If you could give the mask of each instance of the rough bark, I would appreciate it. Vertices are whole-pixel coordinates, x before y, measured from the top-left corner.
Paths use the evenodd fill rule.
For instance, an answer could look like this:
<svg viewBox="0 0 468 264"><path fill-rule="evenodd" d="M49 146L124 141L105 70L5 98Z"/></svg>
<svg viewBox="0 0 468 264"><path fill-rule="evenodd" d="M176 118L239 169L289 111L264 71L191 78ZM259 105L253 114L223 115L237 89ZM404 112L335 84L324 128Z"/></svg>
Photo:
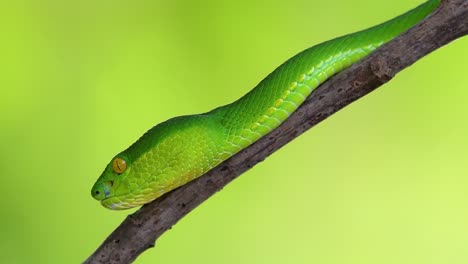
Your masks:
<svg viewBox="0 0 468 264"><path fill-rule="evenodd" d="M128 216L120 225L84 263L129 263L135 260L143 251L154 246L156 239L173 226L180 219L231 181L310 128L352 102L367 94L392 79L395 74L409 66L422 57L456 39L468 34L468 0L443 0L438 9L430 16L407 32L386 44L366 58L328 80L313 92L302 106L286 120L283 124L266 136L199 178L179 188L144 206L133 214Z"/></svg>

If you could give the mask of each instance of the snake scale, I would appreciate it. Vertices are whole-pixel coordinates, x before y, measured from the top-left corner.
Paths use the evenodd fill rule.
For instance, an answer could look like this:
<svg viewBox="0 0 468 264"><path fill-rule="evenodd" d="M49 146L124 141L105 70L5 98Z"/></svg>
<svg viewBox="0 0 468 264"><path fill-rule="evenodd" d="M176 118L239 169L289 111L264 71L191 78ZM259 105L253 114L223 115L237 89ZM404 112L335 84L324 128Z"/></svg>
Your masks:
<svg viewBox="0 0 468 264"><path fill-rule="evenodd" d="M439 4L441 0L429 0L421 5L395 18L374 27L327 41L304 50L288 60L277 68L248 93L233 103L217 108L207 113L176 117L154 126L133 144L125 150L116 155L109 163L92 188L91 195L106 208L120 210L145 204L178 187L200 176L241 150L245 148L277 127L293 113L318 86L330 77L363 58L385 43L412 27L433 11Z"/></svg>

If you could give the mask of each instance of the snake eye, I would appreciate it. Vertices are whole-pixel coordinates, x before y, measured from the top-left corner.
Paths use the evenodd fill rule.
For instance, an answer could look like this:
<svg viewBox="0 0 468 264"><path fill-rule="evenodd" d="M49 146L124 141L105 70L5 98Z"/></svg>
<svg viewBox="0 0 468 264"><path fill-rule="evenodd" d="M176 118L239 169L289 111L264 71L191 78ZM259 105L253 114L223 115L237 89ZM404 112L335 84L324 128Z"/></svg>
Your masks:
<svg viewBox="0 0 468 264"><path fill-rule="evenodd" d="M114 172L120 174L124 172L126 170L127 166L125 159L119 158L118 157L114 159L112 163L112 167Z"/></svg>

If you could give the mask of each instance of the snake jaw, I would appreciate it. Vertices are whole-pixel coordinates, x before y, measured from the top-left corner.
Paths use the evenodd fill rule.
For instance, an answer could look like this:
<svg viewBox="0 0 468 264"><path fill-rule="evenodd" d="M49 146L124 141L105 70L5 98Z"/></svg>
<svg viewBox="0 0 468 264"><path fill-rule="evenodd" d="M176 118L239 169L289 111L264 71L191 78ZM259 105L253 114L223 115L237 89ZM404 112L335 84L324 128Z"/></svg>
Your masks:
<svg viewBox="0 0 468 264"><path fill-rule="evenodd" d="M100 201L101 205L105 207L106 208L113 210L122 210L134 207L137 205L133 206L127 202L119 201L121 200L115 197L108 197L110 198L106 198Z"/></svg>
<svg viewBox="0 0 468 264"><path fill-rule="evenodd" d="M144 197L136 198L129 193L129 194L111 197L110 197L100 200L101 205L105 207L106 208L113 210L122 210L131 208L143 205L144 204L148 203L154 200L156 198L149 198L149 199Z"/></svg>

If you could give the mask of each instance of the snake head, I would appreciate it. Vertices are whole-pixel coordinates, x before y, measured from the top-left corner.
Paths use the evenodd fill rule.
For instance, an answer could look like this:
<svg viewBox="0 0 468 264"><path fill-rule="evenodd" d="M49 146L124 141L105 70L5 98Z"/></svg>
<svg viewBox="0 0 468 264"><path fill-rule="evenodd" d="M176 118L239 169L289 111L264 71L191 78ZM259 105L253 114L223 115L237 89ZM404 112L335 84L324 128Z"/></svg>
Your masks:
<svg viewBox="0 0 468 264"><path fill-rule="evenodd" d="M103 172L94 185L91 190L91 194L96 200L100 201L103 206L110 209L119 210L129 208L136 206L129 203L124 198L129 195L128 184L125 184L125 179L132 173L131 162L128 157L122 154L119 154L111 160L111 161L106 167Z"/></svg>
<svg viewBox="0 0 468 264"><path fill-rule="evenodd" d="M213 167L219 162L217 147L224 145L224 134L215 132L220 130L212 128L219 124L217 119L209 119L205 116L185 116L168 120L152 128L128 148L113 158L107 165L102 174L92 188L91 195L105 207L114 210L120 210L134 207L149 203L170 191L194 179Z"/></svg>

